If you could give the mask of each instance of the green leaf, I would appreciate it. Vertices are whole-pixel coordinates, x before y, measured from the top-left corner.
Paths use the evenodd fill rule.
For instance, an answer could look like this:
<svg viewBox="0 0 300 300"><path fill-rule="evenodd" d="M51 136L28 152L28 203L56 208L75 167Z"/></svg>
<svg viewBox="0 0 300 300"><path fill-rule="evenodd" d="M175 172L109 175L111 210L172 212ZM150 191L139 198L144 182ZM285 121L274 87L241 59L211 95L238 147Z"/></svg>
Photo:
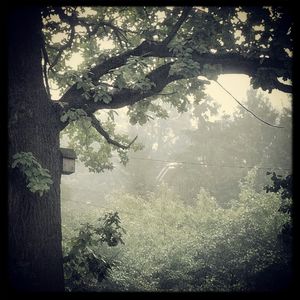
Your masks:
<svg viewBox="0 0 300 300"><path fill-rule="evenodd" d="M68 119L68 115L69 114L65 113L61 116L60 120L63 122L66 122Z"/></svg>
<svg viewBox="0 0 300 300"><path fill-rule="evenodd" d="M15 159L12 164L12 168L19 167L20 171L25 175L27 182L27 186L32 193L38 192L40 196L46 191L48 191L50 187L49 187L53 182L50 175L48 170L43 168L38 162L31 152L21 152L14 155L13 158Z"/></svg>
<svg viewBox="0 0 300 300"><path fill-rule="evenodd" d="M110 103L112 99L110 95L106 94L104 94L102 100L103 102L107 104Z"/></svg>

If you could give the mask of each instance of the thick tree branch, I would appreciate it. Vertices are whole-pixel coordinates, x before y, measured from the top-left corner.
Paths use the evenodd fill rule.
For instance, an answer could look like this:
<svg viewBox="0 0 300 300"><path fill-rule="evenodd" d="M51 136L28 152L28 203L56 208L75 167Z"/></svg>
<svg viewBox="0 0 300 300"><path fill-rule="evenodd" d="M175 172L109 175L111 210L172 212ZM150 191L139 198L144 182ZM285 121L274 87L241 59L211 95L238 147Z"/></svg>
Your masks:
<svg viewBox="0 0 300 300"><path fill-rule="evenodd" d="M152 56L161 57L171 57L172 55L166 47L157 42L145 41L140 44L140 45L133 49L125 52L117 56L108 59L96 66L91 69L91 73L93 74L92 79L98 79L105 74L112 70L120 67L126 64L127 61L130 56L139 56L148 57Z"/></svg>
<svg viewBox="0 0 300 300"><path fill-rule="evenodd" d="M193 60L197 62L202 66L205 64L220 64L222 67L222 74L245 74L254 77L258 69L263 67L267 68L271 67L281 69L286 67L283 61L271 59L267 59L261 64L259 59L247 59L240 55L235 53L221 54L205 53L207 54L199 54L196 50L192 54ZM100 77L106 74L112 70L125 65L130 56L141 56L148 57L152 56L159 57L172 57L173 55L169 49L159 43L144 41L143 43L134 49L125 52L117 56L108 59L94 67L90 70L92 74L91 78L96 83ZM77 90L75 83L65 94L61 99L64 102L73 102L75 98L82 98L80 90ZM291 92L290 87L279 83L275 87L285 92Z"/></svg>
<svg viewBox="0 0 300 300"><path fill-rule="evenodd" d="M105 138L107 142L117 147L126 150L124 149L129 149L132 144L134 143L137 138L137 136L127 145L123 145L116 141L112 139L111 138L109 134L105 131L100 122L94 115L94 114L91 113L87 115L91 118L91 123L94 128Z"/></svg>
<svg viewBox="0 0 300 300"><path fill-rule="evenodd" d="M172 63L168 63L151 72L147 77L152 82L157 85L149 91L141 91L124 88L112 95L112 101L108 104L101 102L93 102L91 101L87 104L87 100L81 96L82 91L77 89L75 85L69 89L61 99L61 101L69 103L70 107L80 108L87 105L90 112L93 112L99 109L106 108L119 108L127 105L131 105L138 101L155 94L161 92L164 87L171 82L183 78L182 76L178 75L168 76L169 68ZM206 54L200 55L195 52L193 55L193 60L198 62L202 66L205 64L220 64L222 67L222 74L246 74L254 77L259 67L272 67L283 68L284 66L283 62L269 59L260 64L259 59L246 59L240 55L236 54ZM113 68L123 65L132 54L141 55L150 55L151 53L164 54L164 57L171 54L165 49L161 50L160 45L144 42L138 47L113 58L109 59L92 69L93 74L92 79L96 80ZM291 87L278 82L277 88L286 92L291 92ZM199 75L201 75L201 71L200 69Z"/></svg>
<svg viewBox="0 0 300 300"><path fill-rule="evenodd" d="M126 88L119 90L115 90L111 95L112 99L108 104L101 101L96 102L87 100L82 96L82 89L77 89L75 84L67 91L60 100L68 104L70 108L82 108L90 114L100 109L114 109L123 107L128 105L132 105L139 101L148 97L156 95L163 90L165 86L174 81L184 78L181 74L169 76L169 72L172 62L159 67L145 76L156 85L149 90L138 90ZM236 53L224 53L226 54L211 53L201 54L195 51L192 54L192 59L200 64L199 75L203 75L200 71L205 64L220 64L222 67L222 74L245 74L252 77L255 76L259 68L271 68L286 69L285 61L271 59L265 59L262 64L259 59L250 59ZM134 49L127 51L117 56L108 59L91 69L93 83L97 84L98 80L105 74L125 64L130 56L157 57L173 57L173 53L165 46L160 43L145 41ZM291 92L291 86L285 85L278 81L276 88L286 92Z"/></svg>
<svg viewBox="0 0 300 300"><path fill-rule="evenodd" d="M166 47L162 47L161 44L145 41L137 47L131 50L129 50L121 54L108 59L97 65L90 70L91 78L96 85L98 79L112 70L120 67L126 64L127 61L130 56L152 56L167 57L172 55ZM76 99L82 98L81 93L76 87L78 83L75 83L63 96L60 100L72 104L70 103L78 101ZM164 56L160 55L164 54Z"/></svg>
<svg viewBox="0 0 300 300"><path fill-rule="evenodd" d="M173 27L168 35L162 42L163 45L168 45L175 36L177 33L179 29L184 22L187 18L190 11L191 11L192 7L184 7L184 8L181 15L176 23Z"/></svg>
<svg viewBox="0 0 300 300"><path fill-rule="evenodd" d="M68 103L68 107L76 108L80 108L84 107L84 110L88 113L92 113L100 109L114 109L123 107L128 105L132 105L141 100L148 97L153 96L161 92L166 85L173 81L178 80L184 77L180 75L174 75L170 76L169 74L170 66L174 63L169 63L159 67L150 73L146 76L154 85L151 89L147 90L140 90L134 89L124 88L120 90L116 91L111 95L112 99L109 103L105 103L101 101L96 102L87 100L82 96L80 90L74 89L72 93L66 94L69 98L63 97L59 100Z"/></svg>
<svg viewBox="0 0 300 300"><path fill-rule="evenodd" d="M259 68L271 68L286 69L286 65L285 62L277 59L267 59L261 64L259 58L246 58L241 55L237 53L215 54L211 53L199 54L196 50L192 54L193 60L197 62L201 65L206 64L220 64L222 67L222 74L245 74L250 76L254 76Z"/></svg>

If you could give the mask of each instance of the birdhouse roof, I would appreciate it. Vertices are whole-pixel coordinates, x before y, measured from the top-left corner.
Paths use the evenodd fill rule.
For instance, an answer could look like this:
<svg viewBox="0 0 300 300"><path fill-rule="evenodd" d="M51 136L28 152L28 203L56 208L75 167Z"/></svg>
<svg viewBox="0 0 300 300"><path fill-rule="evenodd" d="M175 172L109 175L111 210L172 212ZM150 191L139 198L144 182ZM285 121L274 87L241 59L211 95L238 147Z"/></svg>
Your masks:
<svg viewBox="0 0 300 300"><path fill-rule="evenodd" d="M60 150L64 158L75 159L77 158L76 153L73 149L67 148L60 148Z"/></svg>

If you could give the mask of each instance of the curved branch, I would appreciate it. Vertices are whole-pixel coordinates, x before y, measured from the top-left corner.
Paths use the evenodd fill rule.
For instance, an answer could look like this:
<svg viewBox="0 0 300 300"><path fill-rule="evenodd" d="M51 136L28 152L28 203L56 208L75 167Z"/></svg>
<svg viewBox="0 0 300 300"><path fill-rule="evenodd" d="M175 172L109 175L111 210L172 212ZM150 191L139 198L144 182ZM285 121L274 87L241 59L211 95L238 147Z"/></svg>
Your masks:
<svg viewBox="0 0 300 300"><path fill-rule="evenodd" d="M84 110L88 113L92 113L100 109L114 109L123 107L128 105L132 105L141 100L148 97L153 96L157 94L162 91L165 86L171 82L185 78L181 75L174 75L170 76L169 73L170 68L173 63L169 63L159 67L151 72L145 77L155 84L151 89L147 90L140 90L125 88L115 92L111 95L112 99L109 103L100 102L96 102L90 101L88 104L87 101L81 94L80 90L72 89L67 95L67 97L63 97L59 100L68 103L69 107L76 108L80 108L84 107Z"/></svg>
<svg viewBox="0 0 300 300"><path fill-rule="evenodd" d="M139 90L124 88L111 94L112 100L108 103L91 101L87 104L87 100L82 96L82 91L72 87L60 100L68 103L70 107L76 108L80 108L84 107L85 111L92 113L100 109L115 109L134 104L139 101L148 97L154 96L158 94L170 83L184 78L181 74L177 74L170 76L169 73L170 68L173 62L161 66L151 72L146 76L155 86L148 90ZM241 73L251 75L255 75L256 69L255 62L247 60L239 55L229 54L222 55L208 54L210 55L195 56L194 60L200 61L202 66L204 63L221 64L223 68L223 73ZM110 61L116 65L120 64L120 60L126 60L125 57L120 58L120 56L115 58ZM148 49L147 47L143 48L141 47L139 51L143 54ZM105 70L99 66L98 75L102 73ZM257 66L261 67L258 61ZM137 54L137 49L133 50ZM267 64L271 64L270 60ZM201 75L201 71L200 69L199 75ZM106 64L101 64L102 67ZM154 51L156 46L153 47ZM107 65L106 70L109 68Z"/></svg>
<svg viewBox="0 0 300 300"><path fill-rule="evenodd" d="M222 67L222 74L245 74L254 77L258 69L263 67L268 68L281 68L285 69L286 65L283 61L272 59L267 59L261 64L259 59L247 59L240 55L235 53L219 54L208 53L204 54L199 54L196 50L192 54L192 59L197 62L202 66L205 64L220 64ZM126 64L127 61L130 56L138 56L151 57L151 56L168 58L173 56L172 52L165 46L160 43L158 43L147 41L143 41L138 47L106 60L92 68L89 73L94 74L90 77L95 83L104 75L112 70L120 67ZM78 102L82 98L81 93L76 87L77 83L76 83L62 96L61 101L71 103ZM291 92L291 87L278 82L276 88L284 92ZM123 106L128 105L126 100ZM168 76L168 74L164 74L163 76ZM201 76L201 69L199 74Z"/></svg>
<svg viewBox="0 0 300 300"><path fill-rule="evenodd" d="M134 143L138 136L137 136L127 145L123 145L116 141L112 139L111 138L108 132L105 131L100 122L92 113L89 113L88 115L91 119L91 123L94 128L105 138L107 142L117 147L125 150L130 148L130 146Z"/></svg>
<svg viewBox="0 0 300 300"><path fill-rule="evenodd" d="M108 59L99 64L92 68L91 68L89 73L92 74L90 77L95 84L98 80L98 79L112 70L120 67L125 65L130 56L159 56L159 54L164 53L165 57L172 56L168 49L166 47L162 47L159 43L155 43L147 41L143 41L140 45L133 49L125 52L121 54ZM82 98L80 91L76 88L77 84L76 82L74 85L70 87L68 91L64 94L60 100L64 102L72 102L77 101L73 99Z"/></svg>
<svg viewBox="0 0 300 300"><path fill-rule="evenodd" d="M112 99L109 103L88 101L82 96L83 90L76 88L77 82L61 97L60 101L68 103L69 107L78 108L83 108L90 113L92 113L100 109L109 109L120 108L128 105L132 105L137 102L148 97L156 95L163 90L164 87L171 82L185 78L180 74L169 76L170 66L175 62L171 62L161 66L149 73L146 77L156 85L149 90L144 91L125 88L118 91L114 91L111 95ZM222 67L222 74L245 74L251 76L255 76L259 68L273 68L286 69L286 63L280 60L268 59L261 63L259 59L250 59L236 53L227 53L223 54L213 53L209 53L201 54L194 50L192 54L192 59L197 62L202 67L206 64L220 64ZM124 65L130 56L139 56L148 57L152 56L159 57L172 57L173 55L166 46L156 42L145 41L133 49L116 56L108 59L90 69L91 78L95 84L101 77L112 70ZM291 87L278 82L276 88L286 92L290 92ZM202 75L201 67L198 75Z"/></svg>

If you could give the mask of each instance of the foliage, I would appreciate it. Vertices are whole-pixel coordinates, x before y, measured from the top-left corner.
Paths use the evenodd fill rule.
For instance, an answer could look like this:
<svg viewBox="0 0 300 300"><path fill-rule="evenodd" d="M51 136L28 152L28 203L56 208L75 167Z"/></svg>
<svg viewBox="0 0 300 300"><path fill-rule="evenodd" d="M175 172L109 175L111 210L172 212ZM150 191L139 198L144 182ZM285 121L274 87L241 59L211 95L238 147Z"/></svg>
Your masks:
<svg viewBox="0 0 300 300"><path fill-rule="evenodd" d="M281 195L282 199L291 198L292 198L292 175L288 175L284 178L283 179L281 175L277 175L274 171L273 173L269 172L265 173L268 175L272 175L271 179L273 182L272 186L269 185L265 187L266 192L275 192L281 191Z"/></svg>
<svg viewBox="0 0 300 300"><path fill-rule="evenodd" d="M274 193L256 192L252 184L255 175L252 171L244 184L238 200L232 201L230 208L223 208L219 206L213 197L203 190L199 192L197 200L194 206L189 206L180 201L176 195L164 185L156 194L149 194L146 199L129 195L116 195L111 199L114 208L118 209L127 233L124 239L124 244L118 258L118 263L111 271L109 277L101 283L99 288L105 290L136 291L245 291L256 290L258 274L264 272L270 277L269 270L276 266L282 266L281 278L285 277L288 266L287 256L290 249L283 249L278 241L278 237L284 225L291 222L290 215L279 210L281 202L280 196ZM269 281L260 289L265 290L271 289ZM277 285L277 290L283 287Z"/></svg>
<svg viewBox="0 0 300 300"><path fill-rule="evenodd" d="M272 174L271 180L273 181L272 185L268 185L263 188L268 192L275 193L280 193L282 201L279 210L285 213L289 214L293 216L293 200L292 183L293 177L291 174L286 176L284 179L282 176L278 175L274 172L273 173L267 172L267 176ZM285 224L283 228L281 233L278 238L281 243L283 248L288 249L293 246L293 223L288 223L290 224ZM288 259L291 263L292 259L291 254Z"/></svg>
<svg viewBox="0 0 300 300"><path fill-rule="evenodd" d="M75 121L82 117L88 118L87 117L85 111L81 109L77 109L71 108L71 109L63 113L60 119L63 122L71 121Z"/></svg>
<svg viewBox="0 0 300 300"><path fill-rule="evenodd" d="M124 150L117 147L106 142L105 138L100 135L92 126L89 118L84 116L80 118L73 121L75 122L70 123L61 136L66 136L68 140L68 146L74 149L79 159L88 167L90 172L102 172L113 169L113 163L111 160L114 152L118 153L121 162L124 166L128 161L128 152L141 150L142 146L140 143L134 143L130 148L130 150ZM129 137L125 134L121 134L115 133L116 123L111 119L113 115L109 114L103 123L109 135L125 145L130 143Z"/></svg>
<svg viewBox="0 0 300 300"><path fill-rule="evenodd" d="M50 175L48 170L42 167L31 152L22 152L16 153L13 157L14 161L12 163L12 168L18 168L26 177L27 182L28 182L27 186L29 190L33 193L38 192L39 196L41 196L50 189L50 186L53 182Z"/></svg>
<svg viewBox="0 0 300 300"><path fill-rule="evenodd" d="M115 247L120 244L124 244L122 236L126 231L121 227L118 212L113 213L107 213L94 224L87 223L82 225L79 230L78 235L74 236L65 246L64 252L68 253L64 257L64 265L66 289L72 291L90 289L98 283L108 276L109 272L114 264L114 259L108 256L106 257L104 250L106 243L108 247Z"/></svg>
<svg viewBox="0 0 300 300"><path fill-rule="evenodd" d="M112 155L113 147L100 146L101 151L92 151L89 143L82 152L79 145L84 144L85 135L94 135L93 126L85 126L83 122L77 122L77 109L81 109L94 113L103 108L111 110L129 106L128 114L130 123L144 125L155 117L167 118L169 112L162 104L167 103L181 113L186 112L192 103L198 104L205 97L205 86L222 74L235 73L249 74L254 89L260 87L269 91L275 88L289 88L286 81L291 78L292 44L293 40L291 11L283 7L194 7L189 10L179 27L175 30L177 25L187 8L154 6L136 7L113 6L69 7L47 7L43 9L43 33L47 55L49 84L51 94L56 88L61 101L71 104L60 118L65 125L70 124L63 133L72 136L72 145L76 146L81 158L91 171L98 172L113 168ZM108 128L104 126L110 133L115 124L113 113L109 115L111 124L106 124ZM127 135L112 135L120 142L128 139ZM120 151L120 158L122 162L128 161L125 153ZM283 79L284 83L278 82L279 77ZM204 82L199 76L208 78Z"/></svg>
<svg viewBox="0 0 300 300"><path fill-rule="evenodd" d="M186 144L180 147L181 152L176 152L169 158L170 160L191 162L191 164L180 165L165 176L165 181L176 188L184 200L186 192L190 194L189 201L195 198L197 191L195 187L202 186L214 196L220 204L226 206L229 200L237 197L240 191L238 183L246 174L248 170L254 166L259 166L256 181L258 190L268 184L268 179L265 175L265 168L280 168L277 172L284 176L292 166L291 155L291 132L291 110L285 109L280 115L262 95L253 90L249 90L247 94L247 101L245 105L253 111L259 110L266 120L279 123L284 129L274 129L256 122L248 112L240 108L229 118L221 114L220 109L212 99L208 98L194 109L193 116L197 123L197 127L181 132L187 139ZM218 113L222 119L212 120Z"/></svg>

